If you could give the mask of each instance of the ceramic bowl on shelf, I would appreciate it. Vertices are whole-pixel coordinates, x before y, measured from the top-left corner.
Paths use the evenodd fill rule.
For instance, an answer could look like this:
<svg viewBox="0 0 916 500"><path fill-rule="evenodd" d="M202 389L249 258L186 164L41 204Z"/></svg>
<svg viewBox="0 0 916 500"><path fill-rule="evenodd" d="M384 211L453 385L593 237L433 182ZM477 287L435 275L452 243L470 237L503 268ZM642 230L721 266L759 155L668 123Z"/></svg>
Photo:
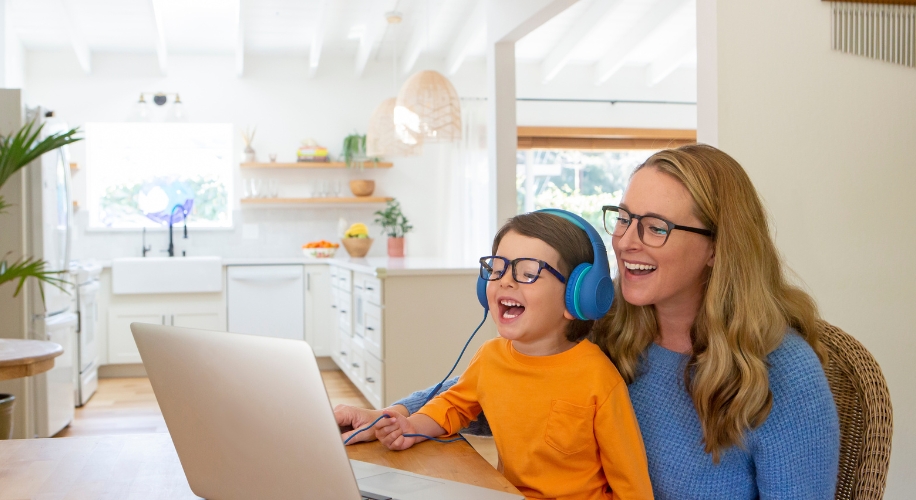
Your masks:
<svg viewBox="0 0 916 500"><path fill-rule="evenodd" d="M343 238L340 240L350 256L358 258L363 257L367 254L374 240L370 238Z"/></svg>
<svg viewBox="0 0 916 500"><path fill-rule="evenodd" d="M352 193L358 197L364 197L371 196L374 191L375 185L375 180L356 179L350 181L349 185Z"/></svg>

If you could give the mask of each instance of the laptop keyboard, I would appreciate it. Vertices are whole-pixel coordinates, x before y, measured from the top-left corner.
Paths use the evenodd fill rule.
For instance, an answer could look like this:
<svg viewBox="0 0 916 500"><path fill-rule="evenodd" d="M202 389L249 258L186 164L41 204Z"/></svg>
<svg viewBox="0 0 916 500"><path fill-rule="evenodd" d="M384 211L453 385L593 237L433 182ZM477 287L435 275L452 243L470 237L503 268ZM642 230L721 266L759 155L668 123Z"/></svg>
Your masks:
<svg viewBox="0 0 916 500"><path fill-rule="evenodd" d="M360 490L361 498L363 500L392 500L392 498L388 496L384 495L379 495Z"/></svg>

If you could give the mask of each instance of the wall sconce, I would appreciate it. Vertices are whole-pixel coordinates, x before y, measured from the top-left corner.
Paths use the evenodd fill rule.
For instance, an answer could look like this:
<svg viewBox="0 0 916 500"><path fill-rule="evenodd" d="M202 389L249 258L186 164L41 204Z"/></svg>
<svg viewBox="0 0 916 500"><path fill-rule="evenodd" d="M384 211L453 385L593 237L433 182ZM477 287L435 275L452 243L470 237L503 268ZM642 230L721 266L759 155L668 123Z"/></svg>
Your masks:
<svg viewBox="0 0 916 500"><path fill-rule="evenodd" d="M157 107L161 107L167 104L171 98L172 103L166 114L156 113L161 119L154 121L179 122L187 122L188 118L183 104L178 93L152 92L141 92L139 99L135 105L128 121L137 122L148 122L153 121L154 109L147 103L146 96L152 96L152 101Z"/></svg>

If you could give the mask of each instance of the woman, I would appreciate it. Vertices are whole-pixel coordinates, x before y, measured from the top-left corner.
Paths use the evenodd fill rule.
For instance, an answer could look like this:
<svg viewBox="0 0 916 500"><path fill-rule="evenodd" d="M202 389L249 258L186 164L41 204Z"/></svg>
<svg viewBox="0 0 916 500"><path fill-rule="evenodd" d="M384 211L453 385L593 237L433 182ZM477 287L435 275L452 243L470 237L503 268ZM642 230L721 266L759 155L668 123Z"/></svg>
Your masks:
<svg viewBox="0 0 916 500"><path fill-rule="evenodd" d="M776 249L770 237L763 206L746 173L734 159L711 146L695 145L657 152L635 171L619 206L605 207L605 228L611 235L618 266L617 297L610 313L592 329L592 336L614 363L626 381L644 440L656 499L709 498L736 499L833 499L839 455L839 426L833 399L821 366L826 354L816 331L817 310L810 296L788 283ZM339 406L334 410L340 424L358 428L372 422L381 412ZM415 412L425 399L423 390L406 398L385 411ZM372 439L371 432L363 432L353 440Z"/></svg>

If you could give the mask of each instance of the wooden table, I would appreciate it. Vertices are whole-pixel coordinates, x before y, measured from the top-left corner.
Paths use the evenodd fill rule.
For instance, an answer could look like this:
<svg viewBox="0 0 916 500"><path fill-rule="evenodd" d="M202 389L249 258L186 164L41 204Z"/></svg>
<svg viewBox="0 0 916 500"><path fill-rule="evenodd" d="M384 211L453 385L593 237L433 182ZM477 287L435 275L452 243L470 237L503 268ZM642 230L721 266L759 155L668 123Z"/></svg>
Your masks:
<svg viewBox="0 0 916 500"><path fill-rule="evenodd" d="M5 380L30 376L49 371L54 365L54 358L62 354L64 350L59 344L47 341L12 339L0 339L0 381Z"/></svg>
<svg viewBox="0 0 916 500"><path fill-rule="evenodd" d="M0 441L0 500L14 500L38 498L45 500L79 500L102 499L137 500L155 499L160 500L197 499L190 489L169 434L124 435ZM465 442L445 444L428 441L402 452L391 452L377 442L359 444L347 447L350 458L444 479L459 481L518 494L517 490Z"/></svg>

